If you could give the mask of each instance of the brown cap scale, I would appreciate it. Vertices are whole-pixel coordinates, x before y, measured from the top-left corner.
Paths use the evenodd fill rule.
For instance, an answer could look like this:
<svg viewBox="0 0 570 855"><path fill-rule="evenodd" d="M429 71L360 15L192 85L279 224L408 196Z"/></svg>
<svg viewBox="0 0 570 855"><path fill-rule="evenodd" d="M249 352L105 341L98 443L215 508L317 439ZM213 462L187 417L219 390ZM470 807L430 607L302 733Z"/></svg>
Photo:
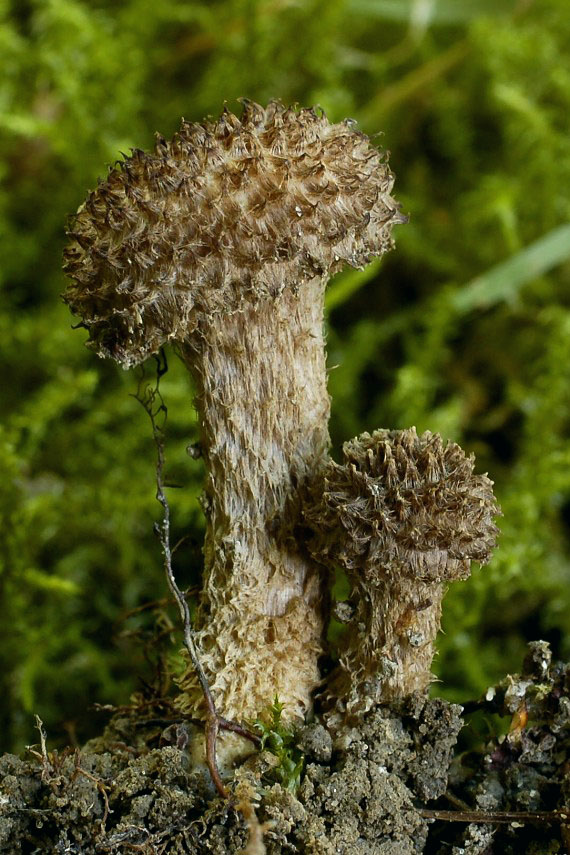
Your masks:
<svg viewBox="0 0 570 855"><path fill-rule="evenodd" d="M240 118L225 110L219 120L195 124L184 122L170 143L158 136L153 154L137 151L117 165L89 196L74 218L64 266L72 281L64 298L89 331L89 347L129 367L152 355L166 342L176 341L196 382L203 451L208 470L204 505L207 517L204 590L197 616L197 638L202 661L219 711L228 718L252 717L278 694L290 718L306 713L318 677L317 658L322 649L321 569L289 535L300 516L300 486L324 467L327 461L329 400L327 392L323 332L323 293L329 276L347 265L360 267L392 247L391 227L405 220L390 194L394 182L384 155L348 121L333 125L319 111L287 109L275 101L265 108L246 101ZM191 668L182 680L186 708L196 713L201 710L201 695Z"/></svg>
<svg viewBox="0 0 570 855"><path fill-rule="evenodd" d="M432 679L430 668L434 653L434 642L440 626L441 604L447 583L469 577L471 561L488 562L498 533L492 518L500 513L488 476L474 474L474 457L467 457L457 443L443 443L439 435L427 432L419 436L413 428L401 431L379 430L345 443L343 464L329 463L315 481L306 499L304 518L314 533L309 545L314 558L328 565L344 567L351 583L354 612L343 641L339 665L327 683L327 693L334 717L363 713L375 703L393 700L426 688Z"/></svg>

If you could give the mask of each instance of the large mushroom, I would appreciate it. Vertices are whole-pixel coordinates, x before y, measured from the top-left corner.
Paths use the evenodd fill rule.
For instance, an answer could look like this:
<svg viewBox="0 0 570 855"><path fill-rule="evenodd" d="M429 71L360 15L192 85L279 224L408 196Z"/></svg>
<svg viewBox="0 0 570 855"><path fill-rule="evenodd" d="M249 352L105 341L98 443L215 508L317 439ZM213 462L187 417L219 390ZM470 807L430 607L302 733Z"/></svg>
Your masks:
<svg viewBox="0 0 570 855"><path fill-rule="evenodd" d="M405 221L390 193L394 182L385 157L349 120L332 125L320 111L287 109L275 101L265 109L245 100L241 119L226 110L218 121L182 125L170 143L159 135L152 155L137 150L120 162L88 197L73 219L64 267L72 281L64 298L89 332L89 347L127 367L137 364L168 342L176 342L195 382L207 478L204 504L207 520L203 593L196 618L198 651L218 710L229 719L252 718L278 694L290 719L304 715L311 705L311 693L319 681L317 660L322 648L321 567L291 535L301 516L300 487L327 465L329 411L323 333L323 294L329 277L347 265L359 268L392 247L391 226ZM197 716L203 712L201 692L191 666L182 681L186 710Z"/></svg>
<svg viewBox="0 0 570 855"><path fill-rule="evenodd" d="M456 443L443 443L439 435L426 432L419 436L414 428L400 431L376 430L344 444L344 463L329 462L317 475L305 498L304 519L312 533L308 544L313 557L331 567L343 567L353 588L348 607L346 634L342 640L339 664L327 681L326 698L330 723L347 722L369 710L374 704L393 701L426 689L432 680L431 665L440 624L442 600L448 583L469 577L471 560L485 564L491 556L498 530L492 519L501 512L493 497L493 482L485 475L474 474L474 456L468 457Z"/></svg>

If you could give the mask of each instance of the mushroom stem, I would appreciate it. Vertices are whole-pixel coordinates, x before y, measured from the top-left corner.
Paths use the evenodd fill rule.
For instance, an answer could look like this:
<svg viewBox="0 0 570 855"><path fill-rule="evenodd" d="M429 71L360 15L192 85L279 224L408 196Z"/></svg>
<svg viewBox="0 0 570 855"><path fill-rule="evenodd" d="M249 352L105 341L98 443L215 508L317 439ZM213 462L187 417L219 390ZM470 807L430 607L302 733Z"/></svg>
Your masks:
<svg viewBox="0 0 570 855"><path fill-rule="evenodd" d="M371 593L369 586L357 583L353 594L357 604L347 635L343 640L343 652L339 666L331 677L326 691L330 697L344 700L348 712L363 711L370 702L389 702L426 689L433 680L431 669L437 635L439 631L445 586L441 581L427 582L405 575L400 577L394 574L394 566L388 564L377 571L381 581L375 582Z"/></svg>
<svg viewBox="0 0 570 855"><path fill-rule="evenodd" d="M290 718L303 715L309 709L311 693L319 679L317 659L321 651L322 624L319 565L297 544L291 533L300 516L300 486L325 465L329 440L327 424L329 413L323 333L323 297L326 280L316 276L295 293L290 289L230 315L213 315L184 348L184 356L197 384L203 451L208 471L203 504L207 520L204 588L196 620L198 651L218 710L226 717L239 720L257 715L278 694ZM192 666L183 677L184 706L200 715L204 701Z"/></svg>

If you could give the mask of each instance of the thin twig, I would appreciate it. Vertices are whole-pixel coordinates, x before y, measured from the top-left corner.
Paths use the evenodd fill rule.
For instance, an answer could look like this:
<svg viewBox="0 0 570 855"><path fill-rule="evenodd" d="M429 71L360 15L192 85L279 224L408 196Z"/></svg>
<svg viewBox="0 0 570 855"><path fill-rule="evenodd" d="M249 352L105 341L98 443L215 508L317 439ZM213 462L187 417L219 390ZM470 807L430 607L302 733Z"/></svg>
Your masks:
<svg viewBox="0 0 570 855"><path fill-rule="evenodd" d="M50 765L47 749L47 739L45 730L41 718L36 714L35 716L36 726L39 732L40 738L41 752L42 758L46 766L51 769L51 763Z"/></svg>
<svg viewBox="0 0 570 855"><path fill-rule="evenodd" d="M153 601L146 602L141 605L131 609L119 616L116 623L123 623L128 619L148 610L163 608L175 602L174 598L166 596ZM187 589L183 593L186 599L196 595L199 591L198 586L194 586ZM174 555L176 547L172 549L172 555Z"/></svg>
<svg viewBox="0 0 570 855"><path fill-rule="evenodd" d="M27 750L34 756L40 760L42 765L42 771L41 778L42 782L46 783L50 782L55 770L50 760L47 749L47 744L46 733L41 719L36 713L35 717L36 727L39 732L40 738L40 752L38 752L31 747L33 746L27 746Z"/></svg>
<svg viewBox="0 0 570 855"><path fill-rule="evenodd" d="M216 752L216 742L220 728L240 734L254 743L259 745L259 737L240 725L218 715L206 676L200 662L194 641L192 631L190 610L184 593L178 588L172 568L172 559L173 551L170 545L170 507L164 491L165 486L164 475L165 460L163 427L167 417L167 409L159 389L161 377L167 372L168 367L165 354L162 350L160 354L155 357L157 365L155 386L145 388L143 392L140 384L135 397L141 404L150 418L157 455L156 472L157 498L163 509L162 523L155 523L154 529L162 548L165 572L169 588L178 606L183 625L184 644L189 655L203 693L206 709L205 735L206 753L206 761L214 784L221 797L228 798L228 792L221 779L217 765ZM157 421L160 416L163 422L162 428Z"/></svg>
<svg viewBox="0 0 570 855"><path fill-rule="evenodd" d="M493 811L489 812L473 810L469 811L458 810L454 811L433 809L425 809L417 808L418 813L424 818L440 820L448 822L474 823L505 824L520 823L521 825L528 824L570 823L570 811L562 810L538 812L516 811Z"/></svg>

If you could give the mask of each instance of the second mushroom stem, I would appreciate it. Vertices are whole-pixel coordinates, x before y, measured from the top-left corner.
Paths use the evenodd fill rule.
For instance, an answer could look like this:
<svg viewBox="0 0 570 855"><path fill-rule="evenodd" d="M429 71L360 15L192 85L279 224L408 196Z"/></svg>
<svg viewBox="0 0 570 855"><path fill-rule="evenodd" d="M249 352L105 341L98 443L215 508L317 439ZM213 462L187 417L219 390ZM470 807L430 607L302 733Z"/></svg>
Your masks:
<svg viewBox="0 0 570 855"><path fill-rule="evenodd" d="M279 295L233 314L213 315L183 353L196 382L202 447L208 471L203 503L207 521L204 588L196 619L196 637L200 657L218 710L226 717L241 720L254 717L273 700L276 686L289 718L302 717L310 707L311 693L319 681L317 662L321 649L323 624L320 568L297 544L292 532L300 517L300 487L326 463L329 443L328 428L329 407L323 334L323 280L317 276L296 290L288 288ZM203 699L192 667L181 680L189 710L199 713Z"/></svg>

